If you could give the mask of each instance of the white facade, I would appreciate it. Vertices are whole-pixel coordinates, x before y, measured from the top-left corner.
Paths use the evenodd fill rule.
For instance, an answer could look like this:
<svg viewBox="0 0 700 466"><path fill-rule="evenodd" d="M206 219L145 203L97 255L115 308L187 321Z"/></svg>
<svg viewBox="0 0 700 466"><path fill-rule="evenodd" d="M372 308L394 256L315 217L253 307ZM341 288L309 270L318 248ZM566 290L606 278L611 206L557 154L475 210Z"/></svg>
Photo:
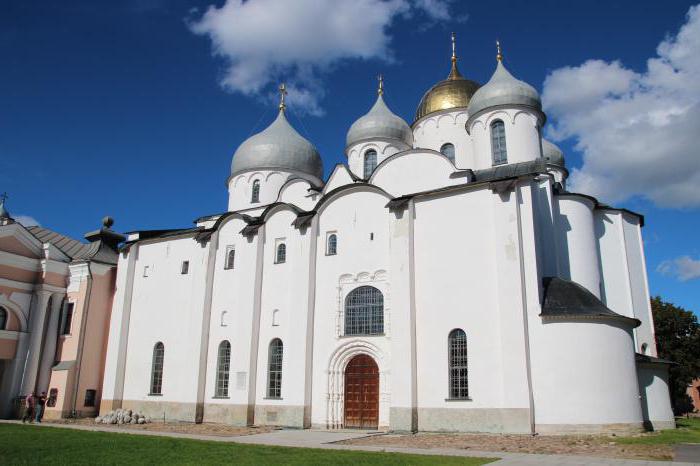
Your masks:
<svg viewBox="0 0 700 466"><path fill-rule="evenodd" d="M502 102L469 115L466 104L423 117L413 126L413 146L382 134L382 114L372 114L377 136L347 144L348 167L337 166L324 184L302 166L300 154L265 147L266 169L245 168L229 177L229 213L200 218L195 229L131 233L120 257L105 372L103 411L118 407L141 409L157 418L213 422L335 428L358 426L399 430L521 432L636 430L649 420L657 428L672 425L663 361L657 361L641 237L642 218L634 213L599 205L596 199L562 190L567 173L563 163L554 166L543 159L541 136L544 114L519 100L510 106ZM493 121L504 122L506 162L494 166ZM548 284L558 277L557 284L582 295L583 301L561 299ZM376 166L369 177L363 176L366 150L377 151ZM153 362L154 346L160 341L164 348L162 369ZM439 153L445 142L455 145L455 162ZM647 354L643 380L639 379L638 352ZM218 359L230 343L230 359L227 372ZM281 384L275 350L278 339L282 343ZM447 336L466 334L466 350L452 339ZM275 142L299 138L279 130ZM365 376L351 371L363 356ZM355 390L363 390L369 402L355 402ZM259 180L259 197L253 197L252 185ZM155 372L162 375L162 384L153 385ZM285 125L283 104L277 125Z"/></svg>

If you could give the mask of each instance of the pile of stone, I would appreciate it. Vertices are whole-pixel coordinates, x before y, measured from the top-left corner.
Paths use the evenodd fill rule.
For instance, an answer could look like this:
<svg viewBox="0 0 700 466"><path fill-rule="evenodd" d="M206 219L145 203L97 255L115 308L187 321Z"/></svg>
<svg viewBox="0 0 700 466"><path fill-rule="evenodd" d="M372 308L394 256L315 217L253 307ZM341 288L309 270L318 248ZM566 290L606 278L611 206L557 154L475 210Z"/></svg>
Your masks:
<svg viewBox="0 0 700 466"><path fill-rule="evenodd" d="M150 418L140 413L133 411L130 409L117 409L110 412L103 416L99 416L95 418L95 423L102 424L144 424L152 422Z"/></svg>

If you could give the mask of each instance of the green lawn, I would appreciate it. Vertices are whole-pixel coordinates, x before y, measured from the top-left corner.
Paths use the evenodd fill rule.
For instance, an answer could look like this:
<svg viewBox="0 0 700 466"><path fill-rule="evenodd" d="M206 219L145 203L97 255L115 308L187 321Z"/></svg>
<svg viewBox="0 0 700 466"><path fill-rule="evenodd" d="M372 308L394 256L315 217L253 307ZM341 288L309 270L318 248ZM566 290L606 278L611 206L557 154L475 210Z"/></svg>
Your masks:
<svg viewBox="0 0 700 466"><path fill-rule="evenodd" d="M665 430L637 437L619 437L618 442L628 444L671 444L686 443L700 443L700 418L677 418L677 428L672 430Z"/></svg>
<svg viewBox="0 0 700 466"><path fill-rule="evenodd" d="M0 424L0 465L29 464L89 464L93 465L124 464L219 464L262 465L266 464L283 465L371 465L375 464L390 465L461 465L468 466L485 464L496 460L485 458L444 457L401 454L292 448L245 445L229 443L115 433L93 432L54 427L46 427Z"/></svg>

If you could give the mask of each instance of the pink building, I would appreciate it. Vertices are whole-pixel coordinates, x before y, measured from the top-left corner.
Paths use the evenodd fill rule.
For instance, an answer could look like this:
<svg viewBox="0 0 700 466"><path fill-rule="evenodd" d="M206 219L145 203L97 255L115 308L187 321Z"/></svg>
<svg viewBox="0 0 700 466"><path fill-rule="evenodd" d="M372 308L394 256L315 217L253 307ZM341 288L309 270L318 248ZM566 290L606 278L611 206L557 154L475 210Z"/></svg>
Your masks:
<svg viewBox="0 0 700 466"><path fill-rule="evenodd" d="M693 413L700 413L700 378L695 378L689 386L687 390L687 394L692 399L693 409Z"/></svg>
<svg viewBox="0 0 700 466"><path fill-rule="evenodd" d="M118 254L117 246L124 238L111 230L112 219L105 218L101 229L85 234L85 243L38 226L26 227L14 221L0 199L0 418L15 416L19 398L31 392L39 393L46 392L49 399L44 417L57 418L73 415L84 416L95 415L99 410L108 328L112 302Z"/></svg>

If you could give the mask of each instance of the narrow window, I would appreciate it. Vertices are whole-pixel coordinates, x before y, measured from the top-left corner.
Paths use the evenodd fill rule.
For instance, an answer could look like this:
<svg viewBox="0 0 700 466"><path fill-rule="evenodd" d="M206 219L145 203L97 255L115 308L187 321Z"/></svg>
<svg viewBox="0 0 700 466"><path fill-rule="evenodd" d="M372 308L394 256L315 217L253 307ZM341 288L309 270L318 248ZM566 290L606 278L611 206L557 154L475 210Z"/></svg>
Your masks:
<svg viewBox="0 0 700 466"><path fill-rule="evenodd" d="M189 261L183 261L181 265L181 274L186 275L184 274L188 274L189 268Z"/></svg>
<svg viewBox="0 0 700 466"><path fill-rule="evenodd" d="M346 299L345 308L345 335L373 335L384 333L383 304L383 294L376 288L369 286L361 286L350 292Z"/></svg>
<svg viewBox="0 0 700 466"><path fill-rule="evenodd" d="M58 389L56 388L51 388L49 391L49 395L47 401L47 406L50 407L55 407L56 405L58 393Z"/></svg>
<svg viewBox="0 0 700 466"><path fill-rule="evenodd" d="M234 268L235 260L235 249L232 247L228 247L227 250L225 261L225 267L223 267L227 270L232 269Z"/></svg>
<svg viewBox="0 0 700 466"><path fill-rule="evenodd" d="M148 277L149 275L149 266L145 265L143 269L143 277Z"/></svg>
<svg viewBox="0 0 700 466"><path fill-rule="evenodd" d="M502 120L496 120L490 125L491 129L491 135L492 151L493 165L503 164L507 163L507 155L505 131L505 126Z"/></svg>
<svg viewBox="0 0 700 466"><path fill-rule="evenodd" d="M644 355L646 355L648 350L648 346L647 343L643 343L641 346L641 353Z"/></svg>
<svg viewBox="0 0 700 466"><path fill-rule="evenodd" d="M63 325L61 335L67 335L71 334L72 318L73 320L74 303L67 303L65 308L65 312L63 321Z"/></svg>
<svg viewBox="0 0 700 466"><path fill-rule="evenodd" d="M365 153L364 160L364 179L368 179L372 174L377 165L377 152L374 150L369 150Z"/></svg>
<svg viewBox="0 0 700 466"><path fill-rule="evenodd" d="M150 391L150 395L158 395L162 394L163 369L164 357L164 346L162 342L159 342L155 344L153 351Z"/></svg>
<svg viewBox="0 0 700 466"><path fill-rule="evenodd" d="M222 311L221 314L220 321L220 325L223 327L227 326L226 321L226 319L227 311Z"/></svg>
<svg viewBox="0 0 700 466"><path fill-rule="evenodd" d="M93 407L95 406L96 396L96 390L94 389L87 389L85 393L84 407Z"/></svg>
<svg viewBox="0 0 700 466"><path fill-rule="evenodd" d="M327 245L327 255L336 255L337 253L337 235L335 234L331 234L328 236Z"/></svg>
<svg viewBox="0 0 700 466"><path fill-rule="evenodd" d="M447 157L454 165L455 162L455 148L453 144L449 143L446 143L441 146L440 151L443 155Z"/></svg>
<svg viewBox="0 0 700 466"><path fill-rule="evenodd" d="M8 313L5 308L0 307L0 330L5 330L7 324L8 318Z"/></svg>
<svg viewBox="0 0 700 466"><path fill-rule="evenodd" d="M282 369L283 355L283 342L277 338L272 340L269 347L268 362L268 375L267 398L281 398Z"/></svg>
<svg viewBox="0 0 700 466"><path fill-rule="evenodd" d="M218 350L217 372L216 381L216 397L223 398L228 397L229 381L231 345L229 341L224 340L220 344Z"/></svg>
<svg viewBox="0 0 700 466"><path fill-rule="evenodd" d="M252 188L251 203L257 203L261 201L259 201L260 187L260 181L258 180L254 180Z"/></svg>
<svg viewBox="0 0 700 466"><path fill-rule="evenodd" d="M286 260L286 247L285 243L280 243L277 247L275 261L275 263L284 263Z"/></svg>
<svg viewBox="0 0 700 466"><path fill-rule="evenodd" d="M466 333L460 329L453 329L448 336L449 392L449 399L468 399L468 383L467 350L467 340Z"/></svg>
<svg viewBox="0 0 700 466"><path fill-rule="evenodd" d="M272 317L272 326L279 326L279 310L273 310Z"/></svg>

